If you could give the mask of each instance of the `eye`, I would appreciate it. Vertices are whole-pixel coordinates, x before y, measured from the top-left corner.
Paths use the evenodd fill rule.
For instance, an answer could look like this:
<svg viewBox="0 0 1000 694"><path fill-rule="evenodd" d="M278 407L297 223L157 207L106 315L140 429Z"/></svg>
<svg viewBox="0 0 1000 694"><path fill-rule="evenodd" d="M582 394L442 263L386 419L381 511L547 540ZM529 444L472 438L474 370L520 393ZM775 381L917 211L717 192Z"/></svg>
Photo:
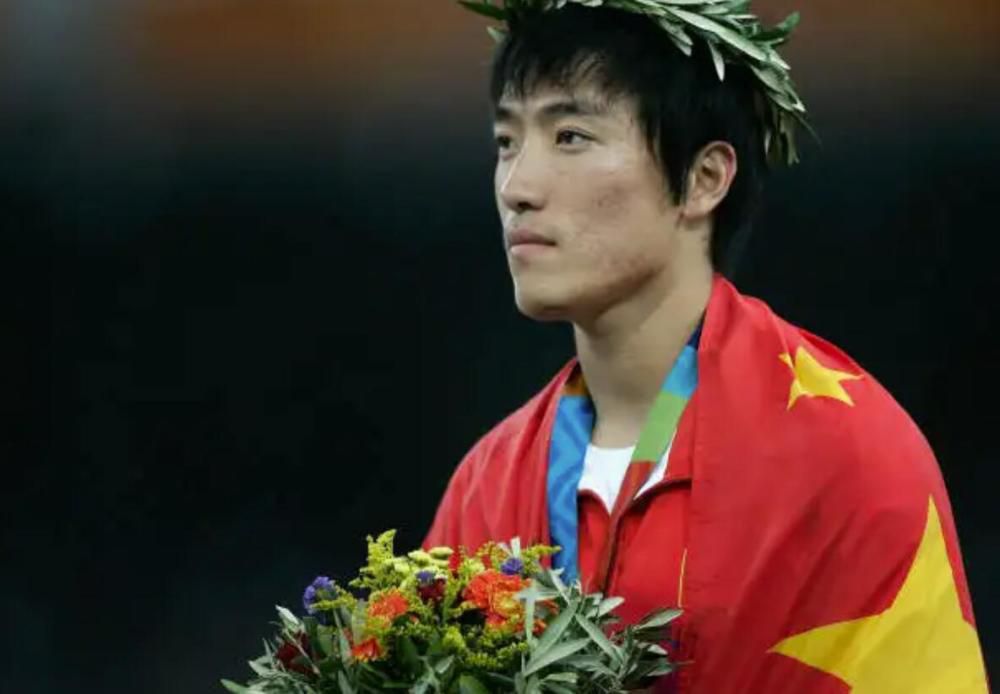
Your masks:
<svg viewBox="0 0 1000 694"><path fill-rule="evenodd" d="M560 145L569 145L580 144L585 141L591 139L581 133L571 130L560 130L557 134L556 139L556 143Z"/></svg>
<svg viewBox="0 0 1000 694"><path fill-rule="evenodd" d="M507 150L511 147L512 141L511 136L499 134L495 136L495 143L498 150L503 151Z"/></svg>

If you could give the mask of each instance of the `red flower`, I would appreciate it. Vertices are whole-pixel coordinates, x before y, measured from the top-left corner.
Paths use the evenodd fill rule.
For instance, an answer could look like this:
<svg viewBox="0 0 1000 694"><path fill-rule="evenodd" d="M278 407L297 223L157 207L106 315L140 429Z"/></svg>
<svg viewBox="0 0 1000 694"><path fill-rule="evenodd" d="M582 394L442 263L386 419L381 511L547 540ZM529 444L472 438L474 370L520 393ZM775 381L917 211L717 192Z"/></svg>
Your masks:
<svg viewBox="0 0 1000 694"><path fill-rule="evenodd" d="M528 585L529 581L519 576L509 576L494 570L487 570L473 577L463 593L463 597L485 613L487 626L498 627L506 625L517 627L523 618L523 606L515 595Z"/></svg>
<svg viewBox="0 0 1000 694"><path fill-rule="evenodd" d="M449 558L448 568L454 576L458 573L461 563L462 559L460 550L456 549Z"/></svg>
<svg viewBox="0 0 1000 694"><path fill-rule="evenodd" d="M437 578L432 581L424 585L419 585L417 589L420 599L426 602L439 602L443 599L446 585L446 581L442 578Z"/></svg>
<svg viewBox="0 0 1000 694"><path fill-rule="evenodd" d="M549 599L545 600L538 601L538 605L545 608L548 612L553 617L558 615L560 610L559 606L554 600Z"/></svg>
<svg viewBox="0 0 1000 694"><path fill-rule="evenodd" d="M352 657L359 661L367 662L381 658L384 654L382 647L375 637L371 637L356 645L352 646L351 651Z"/></svg>
<svg viewBox="0 0 1000 694"><path fill-rule="evenodd" d="M279 647L275 654L275 658L280 661L283 667L287 671L294 671L302 674L309 675L313 674L312 670L303 662L302 651L306 653L310 653L310 646L307 635L303 633L298 636L298 646L292 643L286 641Z"/></svg>
<svg viewBox="0 0 1000 694"><path fill-rule="evenodd" d="M368 614L370 618L383 619L389 622L406 613L409 609L409 604L406 597L398 590L394 589L388 591L372 601L368 607Z"/></svg>

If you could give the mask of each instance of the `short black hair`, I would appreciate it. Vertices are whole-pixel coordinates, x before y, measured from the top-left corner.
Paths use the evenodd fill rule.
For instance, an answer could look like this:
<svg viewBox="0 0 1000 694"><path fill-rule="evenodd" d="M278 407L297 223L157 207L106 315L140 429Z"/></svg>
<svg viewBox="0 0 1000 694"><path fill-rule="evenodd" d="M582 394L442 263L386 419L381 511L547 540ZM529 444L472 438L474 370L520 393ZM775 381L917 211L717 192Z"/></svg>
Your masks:
<svg viewBox="0 0 1000 694"><path fill-rule="evenodd" d="M764 151L761 112L762 96L753 75L747 66L726 64L725 80L719 81L708 47L696 38L693 56L687 57L676 48L669 36L648 17L621 10L570 5L555 11L526 11L508 19L507 37L499 44L493 59L490 93L495 108L506 94L524 97L542 84L571 88L591 79L607 98L633 97L638 109L637 115L651 152L662 170L675 204L686 196L685 184L696 153L708 143L719 140L731 144L737 155L739 169L728 193L714 213L710 256L713 267L723 273L731 272L760 200L768 165Z"/></svg>

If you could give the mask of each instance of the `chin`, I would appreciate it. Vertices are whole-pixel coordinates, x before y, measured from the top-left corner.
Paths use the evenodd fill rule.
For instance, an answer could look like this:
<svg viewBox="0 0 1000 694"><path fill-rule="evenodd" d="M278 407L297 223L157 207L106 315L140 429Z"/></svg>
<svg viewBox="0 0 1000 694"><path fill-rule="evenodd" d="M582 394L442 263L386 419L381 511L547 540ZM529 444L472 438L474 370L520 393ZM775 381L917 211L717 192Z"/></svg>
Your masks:
<svg viewBox="0 0 1000 694"><path fill-rule="evenodd" d="M515 303L520 313L533 320L545 322L569 320L572 302L565 297L546 296L544 292L532 292L515 286Z"/></svg>

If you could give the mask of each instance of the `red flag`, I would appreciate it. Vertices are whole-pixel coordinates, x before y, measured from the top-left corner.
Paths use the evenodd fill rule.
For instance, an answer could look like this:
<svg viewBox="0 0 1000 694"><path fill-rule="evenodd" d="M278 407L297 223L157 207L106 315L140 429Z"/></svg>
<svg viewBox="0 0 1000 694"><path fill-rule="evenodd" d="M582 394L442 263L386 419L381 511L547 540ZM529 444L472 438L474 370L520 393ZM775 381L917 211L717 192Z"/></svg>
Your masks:
<svg viewBox="0 0 1000 694"><path fill-rule="evenodd" d="M722 694L729 692L898 694L986 693L986 676L949 501L933 453L912 420L871 376L833 345L776 317L764 303L743 296L718 276L707 311L698 357L699 386L680 422L668 464L691 471L686 523L679 660L692 660L670 684L683 693ZM425 543L476 546L484 541L519 536L527 542L547 542L546 473L551 429L563 385L577 366L572 361L541 393L484 437L458 467ZM657 555L662 538L649 530L618 550L633 557ZM676 511L677 498L668 491L645 503L635 511L652 517ZM619 584L655 586L666 578L648 573L619 579ZM629 561L629 571L640 572L652 562ZM663 608L674 599L662 593Z"/></svg>

